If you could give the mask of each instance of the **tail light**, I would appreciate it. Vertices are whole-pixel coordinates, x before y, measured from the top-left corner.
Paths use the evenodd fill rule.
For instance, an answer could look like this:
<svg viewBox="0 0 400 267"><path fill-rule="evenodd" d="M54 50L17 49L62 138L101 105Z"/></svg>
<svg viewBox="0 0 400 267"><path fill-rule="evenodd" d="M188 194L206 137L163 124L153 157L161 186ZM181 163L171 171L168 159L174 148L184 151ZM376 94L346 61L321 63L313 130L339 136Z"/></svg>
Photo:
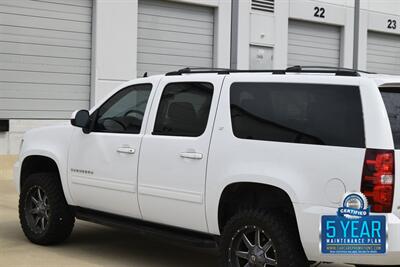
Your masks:
<svg viewBox="0 0 400 267"><path fill-rule="evenodd" d="M366 152L362 177L361 191L367 198L372 212L390 213L392 209L394 193L394 181L395 177L394 168L394 151L390 150L383 150L367 149Z"/></svg>

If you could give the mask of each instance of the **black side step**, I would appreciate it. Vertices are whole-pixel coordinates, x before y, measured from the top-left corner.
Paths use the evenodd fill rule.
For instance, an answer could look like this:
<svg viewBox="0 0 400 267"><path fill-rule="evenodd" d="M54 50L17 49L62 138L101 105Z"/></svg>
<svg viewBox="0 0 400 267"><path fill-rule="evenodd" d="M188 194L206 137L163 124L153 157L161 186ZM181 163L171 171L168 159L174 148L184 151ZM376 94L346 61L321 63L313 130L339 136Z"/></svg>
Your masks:
<svg viewBox="0 0 400 267"><path fill-rule="evenodd" d="M166 239L170 242L180 244L184 243L190 246L204 248L217 248L217 236L202 233L180 228L163 225L117 215L97 211L78 207L74 207L75 213L78 219L104 225L123 229L147 236L152 235L159 238Z"/></svg>

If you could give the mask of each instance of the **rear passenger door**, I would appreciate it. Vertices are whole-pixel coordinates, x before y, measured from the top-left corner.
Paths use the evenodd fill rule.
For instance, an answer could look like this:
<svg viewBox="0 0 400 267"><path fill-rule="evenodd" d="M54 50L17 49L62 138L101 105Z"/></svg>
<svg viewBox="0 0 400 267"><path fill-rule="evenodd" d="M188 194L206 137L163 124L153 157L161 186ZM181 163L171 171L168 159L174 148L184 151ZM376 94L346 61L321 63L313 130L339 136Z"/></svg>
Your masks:
<svg viewBox="0 0 400 267"><path fill-rule="evenodd" d="M207 231L205 212L204 194L209 144L218 100L224 75L194 74L181 77L173 76L163 78L156 93L152 108L146 133L143 139L140 153L139 172L139 203L143 218L145 220L201 231Z"/></svg>

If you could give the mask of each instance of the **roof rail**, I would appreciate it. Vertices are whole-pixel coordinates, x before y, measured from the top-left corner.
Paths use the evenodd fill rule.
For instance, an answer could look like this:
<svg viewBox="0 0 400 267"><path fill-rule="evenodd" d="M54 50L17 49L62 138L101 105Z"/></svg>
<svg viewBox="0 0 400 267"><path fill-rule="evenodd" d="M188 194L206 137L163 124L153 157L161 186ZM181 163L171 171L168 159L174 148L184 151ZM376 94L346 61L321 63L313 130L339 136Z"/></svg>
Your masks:
<svg viewBox="0 0 400 267"><path fill-rule="evenodd" d="M370 72L357 69L347 68L342 67L338 67L320 66L314 66L310 65L304 66L297 65L289 68L297 67L295 68L308 69L320 69L335 70L350 71L354 71L359 73L372 74L377 74L374 72Z"/></svg>
<svg viewBox="0 0 400 267"><path fill-rule="evenodd" d="M171 76L184 74L197 73L213 73L224 74L228 74L233 71L231 69L223 68L193 68L188 67L175 71L174 71L166 73L166 76Z"/></svg>
<svg viewBox="0 0 400 267"><path fill-rule="evenodd" d="M283 75L287 73L329 73L334 74L337 76L360 76L360 72L365 73L370 73L366 72L352 69L320 66L303 66L297 65L286 69L254 70L248 70L217 68L191 68L187 67L176 71L166 73L165 76L170 76L186 74L213 73L219 74L242 73L262 73L269 72L273 74L279 74Z"/></svg>

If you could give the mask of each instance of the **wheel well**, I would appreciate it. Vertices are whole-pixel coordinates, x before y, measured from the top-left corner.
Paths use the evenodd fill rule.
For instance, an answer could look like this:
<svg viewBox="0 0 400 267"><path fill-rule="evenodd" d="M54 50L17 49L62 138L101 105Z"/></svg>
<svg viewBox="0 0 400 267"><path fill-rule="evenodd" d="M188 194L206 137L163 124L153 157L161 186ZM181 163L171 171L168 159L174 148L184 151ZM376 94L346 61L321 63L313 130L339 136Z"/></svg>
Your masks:
<svg viewBox="0 0 400 267"><path fill-rule="evenodd" d="M282 189L269 185L257 183L249 183L235 183L228 186L224 189L220 199L218 211L218 219L219 227L221 232L228 220L240 210L245 209L259 209L273 211L277 211L289 216L293 222L297 224L294 208L289 195Z"/></svg>
<svg viewBox="0 0 400 267"><path fill-rule="evenodd" d="M29 156L25 158L22 164L21 171L20 187L22 188L22 187L28 176L34 173L46 172L50 172L57 173L59 176L59 171L57 165L53 159L44 156L40 156L34 155L36 156Z"/></svg>

